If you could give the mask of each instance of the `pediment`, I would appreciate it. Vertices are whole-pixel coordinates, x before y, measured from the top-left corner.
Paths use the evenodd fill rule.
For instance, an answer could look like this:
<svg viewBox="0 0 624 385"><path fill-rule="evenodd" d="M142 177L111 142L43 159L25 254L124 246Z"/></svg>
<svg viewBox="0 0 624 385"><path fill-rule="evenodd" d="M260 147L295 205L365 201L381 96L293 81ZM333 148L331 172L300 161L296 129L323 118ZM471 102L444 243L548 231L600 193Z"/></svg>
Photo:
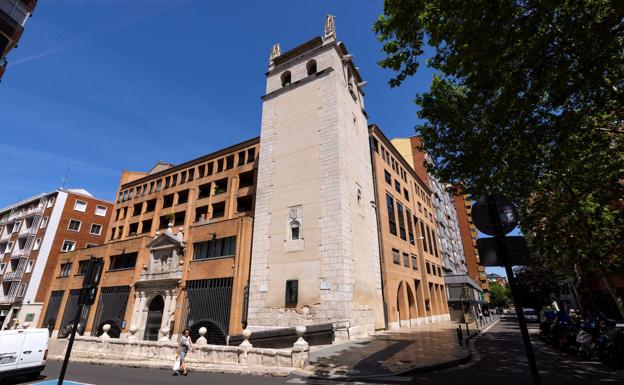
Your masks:
<svg viewBox="0 0 624 385"><path fill-rule="evenodd" d="M184 247L185 243L184 241L180 239L176 236L167 232L164 232L153 239L146 245L148 249L152 250L157 249L163 249L177 247Z"/></svg>

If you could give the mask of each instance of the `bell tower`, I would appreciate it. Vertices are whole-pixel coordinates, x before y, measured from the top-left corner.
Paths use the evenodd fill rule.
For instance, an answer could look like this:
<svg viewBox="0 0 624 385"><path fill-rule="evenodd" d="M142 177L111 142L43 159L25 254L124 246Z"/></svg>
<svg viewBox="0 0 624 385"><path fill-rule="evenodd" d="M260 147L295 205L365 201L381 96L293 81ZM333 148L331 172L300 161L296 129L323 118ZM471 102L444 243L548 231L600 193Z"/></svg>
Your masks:
<svg viewBox="0 0 624 385"><path fill-rule="evenodd" d="M248 312L248 326L257 330L334 322L351 335L367 333L384 326L382 303L379 251L367 119L364 107L364 82L344 44L337 41L334 16L327 15L323 34L283 53L278 43L271 50L263 103Z"/></svg>

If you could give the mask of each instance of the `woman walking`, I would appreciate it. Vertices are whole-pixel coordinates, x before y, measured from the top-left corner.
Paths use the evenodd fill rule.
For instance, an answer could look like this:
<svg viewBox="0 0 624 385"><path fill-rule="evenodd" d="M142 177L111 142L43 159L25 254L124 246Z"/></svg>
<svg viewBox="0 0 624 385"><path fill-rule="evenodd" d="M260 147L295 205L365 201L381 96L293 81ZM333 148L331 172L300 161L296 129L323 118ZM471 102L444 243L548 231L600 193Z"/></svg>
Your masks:
<svg viewBox="0 0 624 385"><path fill-rule="evenodd" d="M194 351L194 348L190 337L190 333L189 329L185 329L182 334L182 335L179 339L178 344L177 355L180 363L179 365L179 369L175 371L174 375L179 375L181 374L185 376L189 373L185 366L185 358L189 350ZM182 371L180 374L180 370Z"/></svg>

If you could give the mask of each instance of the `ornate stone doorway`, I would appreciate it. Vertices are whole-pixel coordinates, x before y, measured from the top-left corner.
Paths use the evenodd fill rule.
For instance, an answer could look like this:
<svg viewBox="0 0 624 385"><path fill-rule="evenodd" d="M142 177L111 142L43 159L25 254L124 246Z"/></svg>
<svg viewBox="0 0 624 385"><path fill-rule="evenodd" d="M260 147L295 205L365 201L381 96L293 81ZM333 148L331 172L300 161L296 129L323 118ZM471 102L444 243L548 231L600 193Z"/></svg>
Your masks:
<svg viewBox="0 0 624 385"><path fill-rule="evenodd" d="M162 296L158 295L151 300L148 309L147 319L146 321L144 337L144 340L157 341L159 336L159 331L161 327L162 320L164 308L164 301Z"/></svg>

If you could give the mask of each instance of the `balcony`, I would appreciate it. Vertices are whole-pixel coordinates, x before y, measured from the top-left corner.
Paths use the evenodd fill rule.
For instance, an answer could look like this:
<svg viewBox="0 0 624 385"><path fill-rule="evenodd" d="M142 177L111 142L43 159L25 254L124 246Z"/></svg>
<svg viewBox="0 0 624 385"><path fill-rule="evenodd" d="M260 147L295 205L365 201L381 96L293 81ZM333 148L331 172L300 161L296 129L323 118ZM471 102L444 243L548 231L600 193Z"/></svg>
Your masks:
<svg viewBox="0 0 624 385"><path fill-rule="evenodd" d="M7 221L10 221L33 215L42 214L45 208L45 201L46 200L42 199L37 206L30 207L26 209L24 208L17 210L13 211L9 216Z"/></svg>
<svg viewBox="0 0 624 385"><path fill-rule="evenodd" d="M17 31L19 33L23 33L23 26L30 13L26 7L18 0L6 0L4 1L0 1L0 18L8 24L13 28L13 32Z"/></svg>
<svg viewBox="0 0 624 385"><path fill-rule="evenodd" d="M3 278L4 282L20 280L24 274L26 269L27 263L27 258L21 258L16 265L12 260L11 265L14 269L11 271L6 271Z"/></svg>

